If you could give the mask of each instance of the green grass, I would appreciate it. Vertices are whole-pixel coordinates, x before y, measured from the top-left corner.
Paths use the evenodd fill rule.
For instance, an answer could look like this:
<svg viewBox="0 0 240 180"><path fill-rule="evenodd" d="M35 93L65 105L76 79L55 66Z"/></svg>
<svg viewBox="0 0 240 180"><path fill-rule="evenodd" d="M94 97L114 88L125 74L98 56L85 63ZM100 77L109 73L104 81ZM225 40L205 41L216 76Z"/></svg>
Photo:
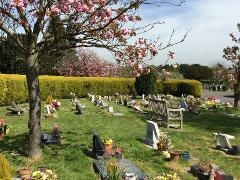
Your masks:
<svg viewBox="0 0 240 180"><path fill-rule="evenodd" d="M10 127L10 131L5 140L0 142L0 152L5 154L15 170L20 167L32 165L34 171L41 166L51 169L58 174L61 180L69 179L76 180L92 180L100 178L93 172L92 164L94 160L90 156L90 151L92 147L92 130L95 128L102 139L110 137L120 146L124 149L124 157L130 159L142 169L145 173L150 175L150 177L154 177L165 171L175 171L185 180L196 179L192 175L186 172L191 164L196 164L205 161L215 163L222 169L240 179L240 170L239 172L240 157L229 156L220 151L215 150L211 148L214 144L213 132L217 132L228 133L235 136L236 139L231 141L232 144L240 144L240 118L228 116L221 113L207 112L201 113L197 115L189 113L184 113L184 118L183 131L162 129L169 135L176 150L188 150L194 158L189 163L182 160L176 161L167 161L156 151L145 146L144 142L146 134L146 115L138 114L134 112L130 109L121 105L112 104L115 112L121 112L125 115L122 117L114 117L110 115L105 111L95 106L86 99L81 99L82 103L86 105L87 109L82 115L78 115L71 111L71 105L70 100L62 100L62 106L58 113L58 118L50 119L42 118L41 125L44 132L51 133L52 124L56 122L60 124L63 144L59 146L55 145L43 145L43 158L39 161L30 163L27 158L27 136L28 132L27 125L28 115L18 116L6 116L6 107L0 107L0 118L4 118ZM10 154L14 152L20 155Z"/></svg>

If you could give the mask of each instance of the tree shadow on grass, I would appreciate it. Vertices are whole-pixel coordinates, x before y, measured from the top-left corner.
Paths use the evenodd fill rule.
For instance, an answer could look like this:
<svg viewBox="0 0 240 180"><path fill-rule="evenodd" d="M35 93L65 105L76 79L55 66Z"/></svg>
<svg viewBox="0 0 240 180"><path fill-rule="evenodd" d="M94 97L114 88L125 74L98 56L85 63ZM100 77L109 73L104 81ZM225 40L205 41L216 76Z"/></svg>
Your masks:
<svg viewBox="0 0 240 180"><path fill-rule="evenodd" d="M207 130L213 132L220 132L224 133L235 134L239 133L240 122L240 118L238 117L231 117L222 113L206 113L197 115L189 113L187 113L183 115L184 119L183 122L186 124L195 128Z"/></svg>
<svg viewBox="0 0 240 180"><path fill-rule="evenodd" d="M6 136L4 140L0 141L1 152L2 151L8 152L10 153L14 152L17 153L22 156L27 157L28 155L28 133L23 133L25 134L22 134L14 136Z"/></svg>

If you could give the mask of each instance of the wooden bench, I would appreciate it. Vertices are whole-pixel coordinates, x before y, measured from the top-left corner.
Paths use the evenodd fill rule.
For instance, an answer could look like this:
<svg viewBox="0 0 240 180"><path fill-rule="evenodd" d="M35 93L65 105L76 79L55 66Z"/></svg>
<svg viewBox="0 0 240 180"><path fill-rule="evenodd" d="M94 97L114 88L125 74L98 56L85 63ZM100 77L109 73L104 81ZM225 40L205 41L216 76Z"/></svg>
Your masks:
<svg viewBox="0 0 240 180"><path fill-rule="evenodd" d="M154 120L161 125L163 125L167 127L167 128L172 127L179 127L181 130L183 126L183 118L182 109L180 108L170 108L169 109L167 100L149 99L149 107L150 111L151 119Z"/></svg>

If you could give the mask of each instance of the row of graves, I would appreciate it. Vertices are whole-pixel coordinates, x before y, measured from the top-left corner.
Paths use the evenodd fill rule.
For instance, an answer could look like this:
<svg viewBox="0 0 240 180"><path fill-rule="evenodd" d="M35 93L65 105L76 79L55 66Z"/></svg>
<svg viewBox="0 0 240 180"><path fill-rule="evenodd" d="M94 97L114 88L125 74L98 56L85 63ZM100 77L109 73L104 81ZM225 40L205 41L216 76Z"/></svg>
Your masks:
<svg viewBox="0 0 240 180"><path fill-rule="evenodd" d="M185 150L175 150L170 138L169 138L165 132L158 129L159 125L163 125L165 122L165 127L172 127L176 128L175 124L169 124L172 119L176 120L180 130L183 126L183 114L182 112L186 110L195 114L199 114L199 106L200 104L194 97L190 96L174 97L170 95L150 95L146 97L143 95L140 102L135 101L129 96L125 96L117 94L114 96L104 96L103 99L107 101L111 101L132 108L138 112L142 113L147 111L151 120L147 121L146 141L146 145L154 149L156 149L167 159L176 161L176 160L181 159L185 161L191 161L193 157L189 151ZM112 139L106 139L102 141L96 131L93 132L93 147L92 152L94 159L93 166L96 173L99 173L101 179L111 179L111 177L119 176L123 179L151 179L146 173L142 171L129 159L123 158L123 151L121 147L115 146ZM215 164L202 163L202 164L191 165L188 172L194 176L201 180L233 180L233 176L223 171ZM216 143L215 149L220 150L232 155L240 155L240 146L232 146L229 140L235 138L227 134L217 133L213 133ZM103 101L101 96L96 96L88 93L88 97L96 106L100 107L110 113L113 113L113 108ZM176 173L164 173L154 179L170 179L175 180L179 179ZM211 101L218 104L218 101L209 99L200 99L207 104ZM210 110L215 107L208 106Z"/></svg>
<svg viewBox="0 0 240 180"><path fill-rule="evenodd" d="M124 150L111 139L112 138L102 140L96 131L97 130L93 130L92 142L93 142L92 156L95 160L93 162L93 166L95 173L98 173L103 180L112 179L117 176L117 179L134 180L141 180L152 179L147 173L138 168L139 167L129 159L125 158ZM174 161L175 163L180 160L183 161L190 161L194 158L190 152L186 150L175 150L173 144L171 140L165 132L159 129L158 124L152 121L147 121L147 125L146 138L145 142L148 147L152 149L156 149L167 161ZM219 167L217 165L204 162L204 163L192 165L189 168L188 173L190 173L198 179L201 180L234 180L233 176L225 172ZM214 134L217 142L216 148L224 148L225 152L233 151L234 148L228 144L231 149L226 149L226 141L234 137L225 134L218 133ZM164 179L169 180L178 180L181 178L175 172L171 173L163 173L153 179L160 180Z"/></svg>

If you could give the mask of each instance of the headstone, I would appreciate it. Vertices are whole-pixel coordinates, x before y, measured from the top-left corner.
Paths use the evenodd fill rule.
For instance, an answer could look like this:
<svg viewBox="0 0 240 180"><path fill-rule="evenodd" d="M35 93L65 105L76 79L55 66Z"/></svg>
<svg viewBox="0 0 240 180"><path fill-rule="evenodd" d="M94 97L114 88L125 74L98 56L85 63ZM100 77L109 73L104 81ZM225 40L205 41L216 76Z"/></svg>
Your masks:
<svg viewBox="0 0 240 180"><path fill-rule="evenodd" d="M101 102L102 98L100 95L98 98Z"/></svg>
<svg viewBox="0 0 240 180"><path fill-rule="evenodd" d="M143 93L142 95L142 100L144 100L145 99L145 95Z"/></svg>
<svg viewBox="0 0 240 180"><path fill-rule="evenodd" d="M45 114L50 115L51 114L50 110L50 106L48 105L46 105L46 110Z"/></svg>
<svg viewBox="0 0 240 180"><path fill-rule="evenodd" d="M146 144L153 147L153 148L157 149L157 145L159 136L160 136L159 129L157 123L156 123L152 121L147 121L147 131Z"/></svg>
<svg viewBox="0 0 240 180"><path fill-rule="evenodd" d="M108 112L111 113L115 112L113 111L113 107L111 106L108 107Z"/></svg>
<svg viewBox="0 0 240 180"><path fill-rule="evenodd" d="M52 137L55 141L56 144L61 144L60 133L60 128L58 124L56 122L53 126L52 133Z"/></svg>
<svg viewBox="0 0 240 180"><path fill-rule="evenodd" d="M83 109L79 102L76 102L76 109L77 113L76 111L77 114L82 114L83 113Z"/></svg>
<svg viewBox="0 0 240 180"><path fill-rule="evenodd" d="M93 140L93 145L92 154L94 158L98 158L99 156L103 156L104 152L104 145L99 136L96 132L94 132L92 140Z"/></svg>
<svg viewBox="0 0 240 180"><path fill-rule="evenodd" d="M120 96L120 102L123 106L124 105L124 101L123 96Z"/></svg>
<svg viewBox="0 0 240 180"><path fill-rule="evenodd" d="M93 94L91 97L91 101L93 104L95 100L95 96Z"/></svg>
<svg viewBox="0 0 240 180"><path fill-rule="evenodd" d="M187 109L187 104L183 96L182 98L181 96L180 101L180 108Z"/></svg>

